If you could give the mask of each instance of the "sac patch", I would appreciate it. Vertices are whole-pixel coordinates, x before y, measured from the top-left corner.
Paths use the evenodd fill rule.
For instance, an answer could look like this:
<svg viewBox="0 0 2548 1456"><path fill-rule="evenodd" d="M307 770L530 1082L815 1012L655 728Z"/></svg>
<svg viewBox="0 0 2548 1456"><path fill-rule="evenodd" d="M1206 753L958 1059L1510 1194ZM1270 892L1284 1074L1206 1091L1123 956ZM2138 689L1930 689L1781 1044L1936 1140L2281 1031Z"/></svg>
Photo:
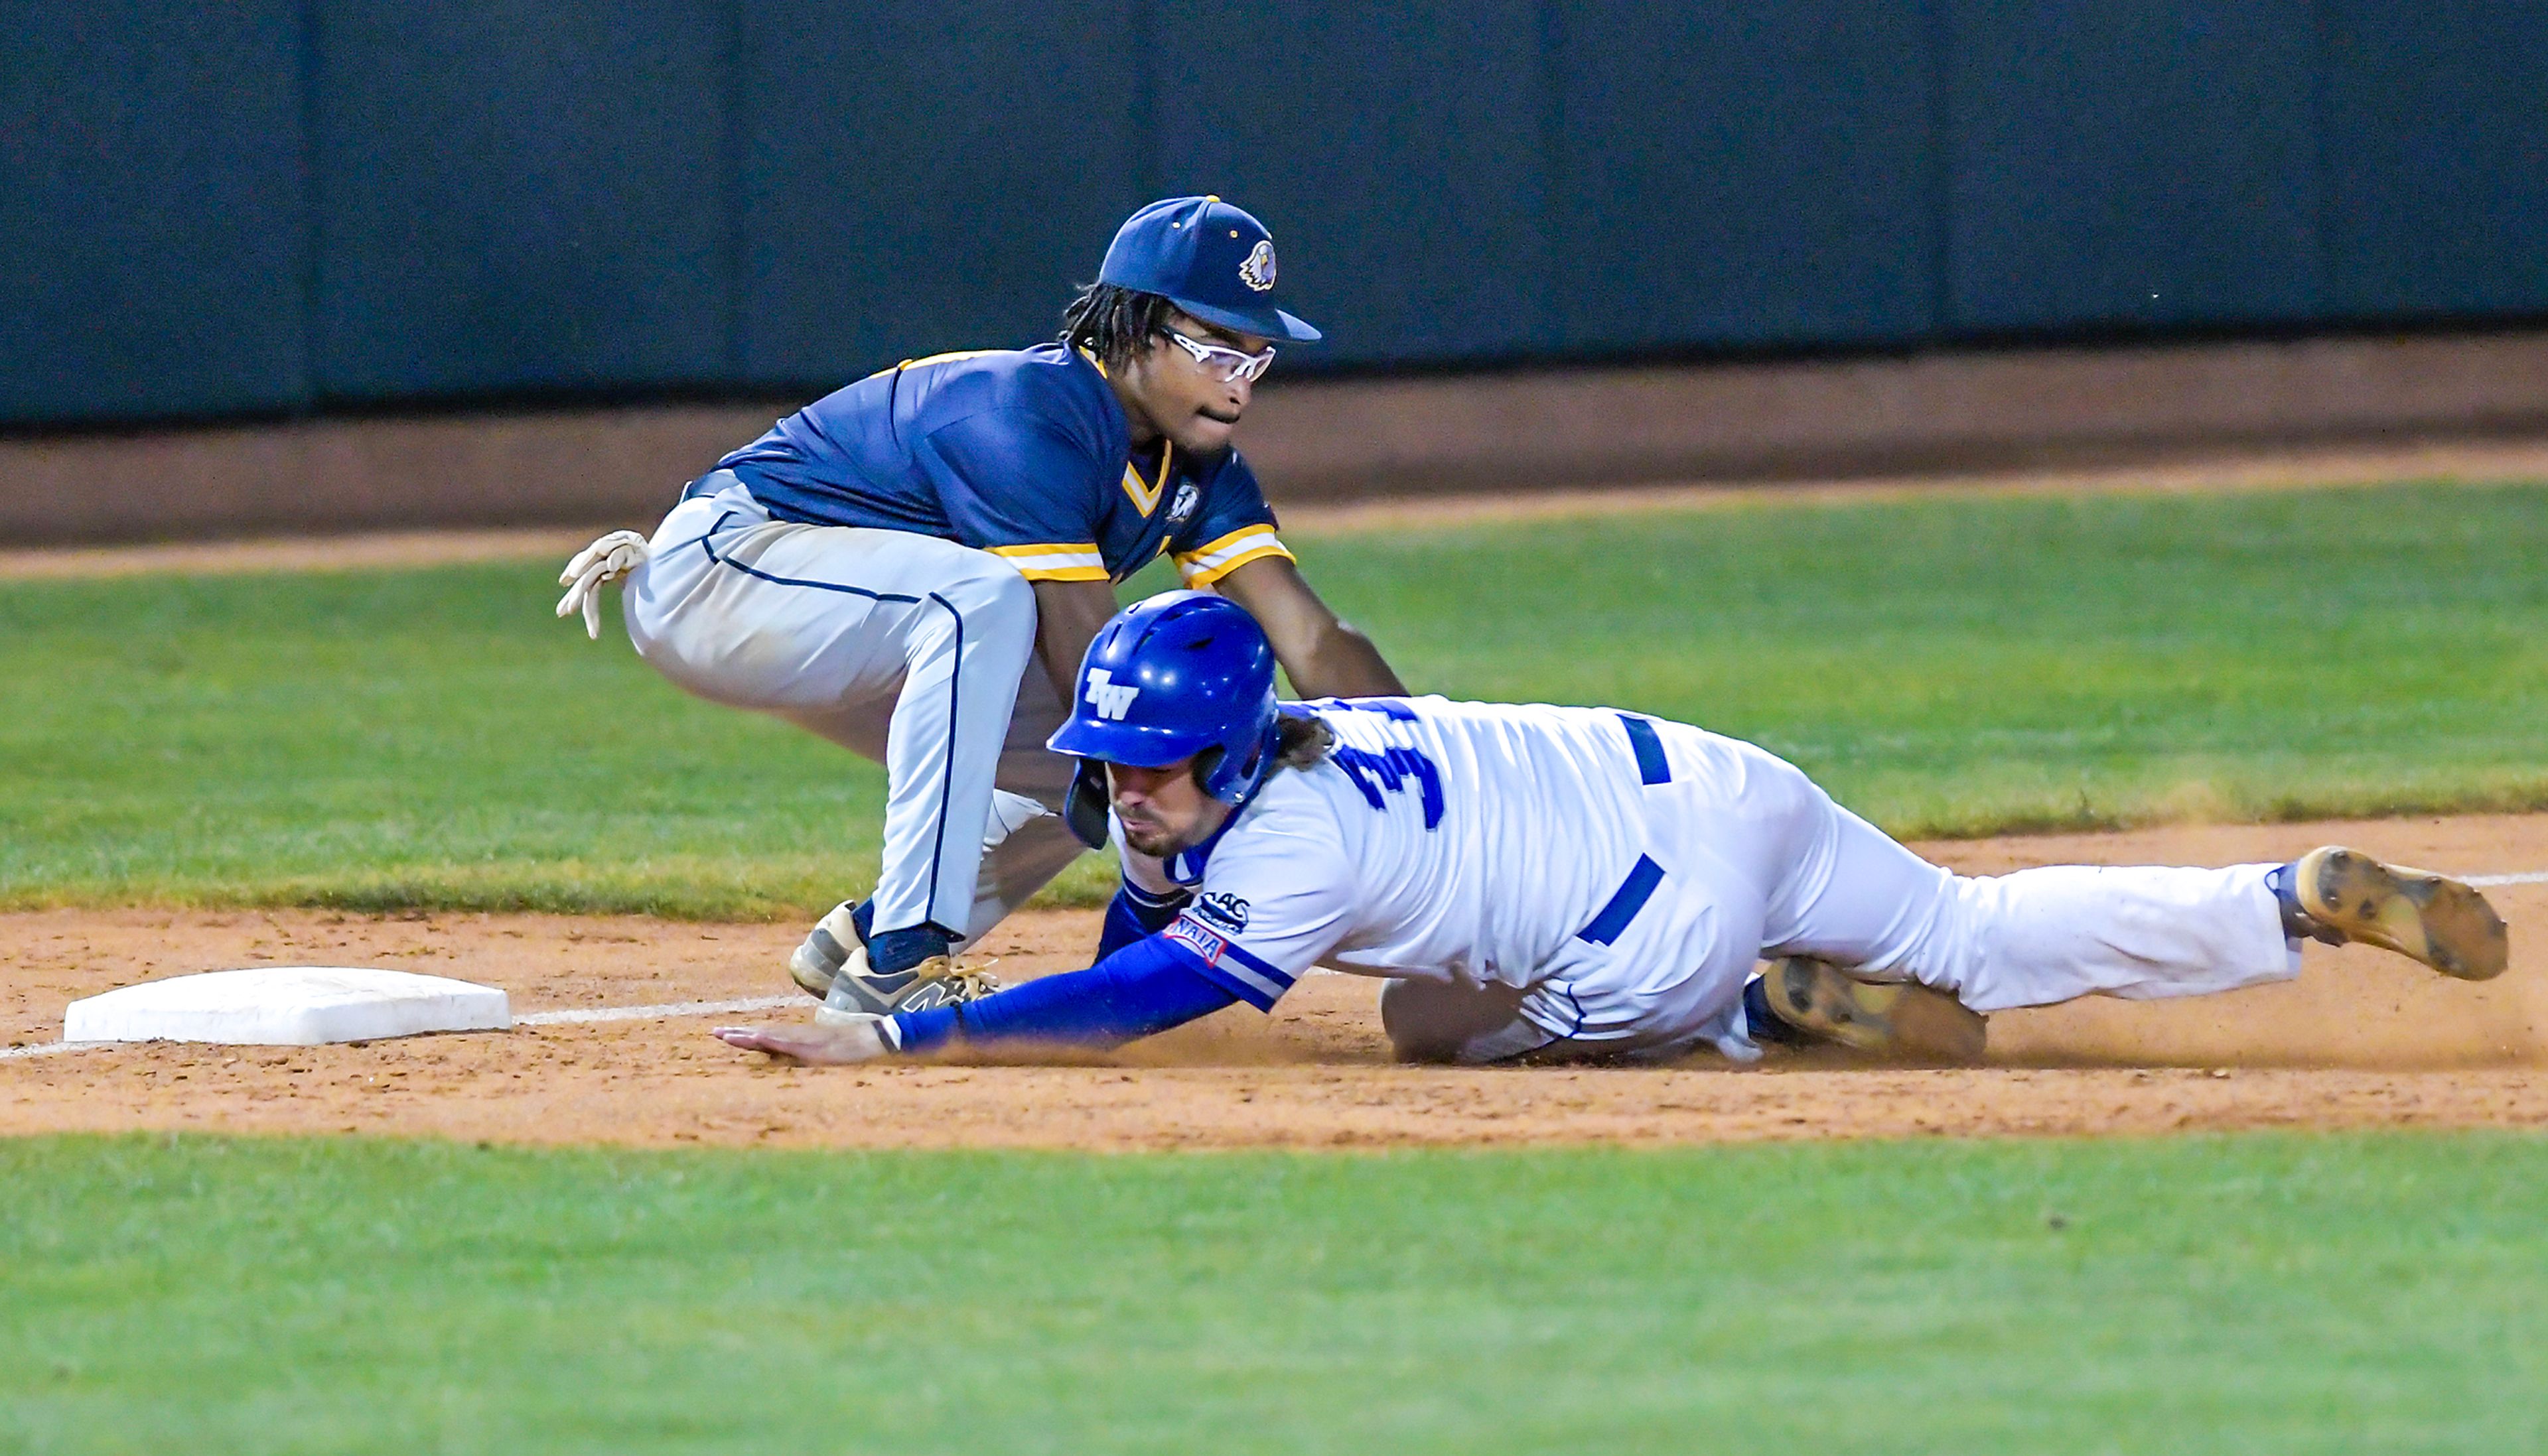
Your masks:
<svg viewBox="0 0 2548 1456"><path fill-rule="evenodd" d="M1196 903L1194 913L1207 923L1233 934L1244 930L1248 922L1250 908L1247 900L1228 892L1203 894Z"/></svg>

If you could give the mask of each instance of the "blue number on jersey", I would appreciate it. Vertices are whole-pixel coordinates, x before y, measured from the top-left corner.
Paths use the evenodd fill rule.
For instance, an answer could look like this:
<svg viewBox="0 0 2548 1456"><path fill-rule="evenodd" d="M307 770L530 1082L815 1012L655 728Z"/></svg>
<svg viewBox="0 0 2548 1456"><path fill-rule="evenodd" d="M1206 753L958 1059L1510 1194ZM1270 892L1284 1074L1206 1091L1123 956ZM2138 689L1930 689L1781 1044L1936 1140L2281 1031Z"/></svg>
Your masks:
<svg viewBox="0 0 2548 1456"><path fill-rule="evenodd" d="M1418 784L1425 830L1437 830L1445 805L1439 769L1426 755L1411 747L1394 745L1379 753L1341 744L1331 752L1331 759L1345 774L1375 810L1386 808L1384 793L1402 790L1410 778ZM1388 698L1330 699L1314 704L1322 710L1369 712L1400 722L1417 722L1417 714L1401 700Z"/></svg>

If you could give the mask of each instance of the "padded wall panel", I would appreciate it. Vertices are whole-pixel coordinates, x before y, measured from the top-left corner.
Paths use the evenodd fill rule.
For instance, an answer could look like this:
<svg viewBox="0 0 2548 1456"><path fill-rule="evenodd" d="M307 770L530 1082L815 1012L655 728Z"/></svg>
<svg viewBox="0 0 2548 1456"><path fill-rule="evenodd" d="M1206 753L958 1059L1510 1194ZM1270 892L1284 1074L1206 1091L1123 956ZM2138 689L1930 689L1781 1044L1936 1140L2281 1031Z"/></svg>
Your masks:
<svg viewBox="0 0 2548 1456"><path fill-rule="evenodd" d="M313 0L318 19L315 111L319 256L317 302L318 386L327 397L354 400L551 389L595 390L719 382L727 362L731 319L724 119L732 36L731 7L709 0L634 0L598 7L519 0Z"/></svg>
<svg viewBox="0 0 2548 1456"><path fill-rule="evenodd" d="M2311 105L2315 42L2308 0L1948 0L1953 158L1950 176L1952 325L1987 331L2268 321L2308 318L2320 296L2316 146Z"/></svg>
<svg viewBox="0 0 2548 1456"><path fill-rule="evenodd" d="M908 355L1045 337L1127 211L1161 194L1216 190L1259 212L1279 236L1287 296L1333 343L1288 351L1283 368L1906 342L2297 322L2541 316L2548 308L2548 11L2532 0L1785 0L1759 6L1675 6L1658 0L1082 1L818 6L811 0L632 0L598 10L510 0L0 1L0 414L3 422L285 411L312 404L820 387Z"/></svg>
<svg viewBox="0 0 2548 1456"><path fill-rule="evenodd" d="M2330 313L2359 317L2548 312L2548 7L2533 0L2455 0L2449 4L2409 4L2394 0L2332 0L2328 8L2325 102Z"/></svg>
<svg viewBox="0 0 2548 1456"><path fill-rule="evenodd" d="M1031 5L906 1L876 5L819 5L800 0L745 0L743 36L744 361L749 382L776 386L826 384L911 357L959 348L1020 345L1054 333L1073 285L1093 280L1114 229L1141 200L1136 179L1141 107L1134 0L1058 0Z"/></svg>
<svg viewBox="0 0 2548 1456"><path fill-rule="evenodd" d="M1671 5L1649 0L1568 0L1556 6L1552 52L1557 80L1555 254L1565 344L1606 350L1899 340L1919 333L1934 321L1940 226L1931 108L1936 66L1920 0L1797 0L1763 6Z"/></svg>
<svg viewBox="0 0 2548 1456"><path fill-rule="evenodd" d="M306 399L303 283L307 255L299 109L300 7L291 0L235 0L217 6L171 6L140 0L8 0L0 12L0 420L70 420L289 409Z"/></svg>
<svg viewBox="0 0 2548 1456"><path fill-rule="evenodd" d="M1274 232L1287 306L1328 333L1328 341L1293 351L1301 365L1495 356L1543 348L1551 342L1537 6L1522 0L1312 0L1273 6L1256 0L1198 0L1158 7L1158 194L1217 193L1256 214Z"/></svg>

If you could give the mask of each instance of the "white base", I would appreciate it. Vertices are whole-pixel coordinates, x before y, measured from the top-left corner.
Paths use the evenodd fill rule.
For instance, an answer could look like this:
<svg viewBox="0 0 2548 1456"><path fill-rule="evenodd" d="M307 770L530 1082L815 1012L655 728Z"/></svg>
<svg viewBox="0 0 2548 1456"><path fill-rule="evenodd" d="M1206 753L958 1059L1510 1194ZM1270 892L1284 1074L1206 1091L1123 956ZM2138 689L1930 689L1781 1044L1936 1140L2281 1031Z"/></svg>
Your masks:
<svg viewBox="0 0 2548 1456"><path fill-rule="evenodd" d="M206 972L129 986L71 1003L65 1017L64 1042L134 1042L159 1040L239 1045L307 1046L390 1038L436 1032L509 1030L512 1023L504 991L450 978L379 969L293 966Z"/></svg>

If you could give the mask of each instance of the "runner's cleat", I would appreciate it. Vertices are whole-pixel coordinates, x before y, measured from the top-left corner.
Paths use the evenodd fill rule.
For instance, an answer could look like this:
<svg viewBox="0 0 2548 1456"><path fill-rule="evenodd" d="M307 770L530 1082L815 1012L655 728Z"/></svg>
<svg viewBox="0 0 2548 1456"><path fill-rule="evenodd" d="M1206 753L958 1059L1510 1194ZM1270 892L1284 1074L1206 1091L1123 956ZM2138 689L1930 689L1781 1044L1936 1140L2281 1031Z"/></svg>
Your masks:
<svg viewBox="0 0 2548 1456"><path fill-rule="evenodd" d="M2477 889L2445 875L2384 863L2364 853L2329 845L2301 858L2286 876L2292 897L2305 917L2352 942L2377 946L2409 956L2445 975L2467 980L2487 980L2502 974L2508 963L2508 934L2503 921Z"/></svg>
<svg viewBox="0 0 2548 1456"><path fill-rule="evenodd" d="M1980 1061L1986 1042L1986 1020L1946 993L1913 982L1895 983L1863 981L1824 961L1805 956L1788 956L1772 963L1759 979L1762 1001L1777 1026L1766 1040L1756 1032L1755 1040L1792 1041L1776 1032L1791 1029L1805 1037L1890 1059L1967 1063Z"/></svg>

